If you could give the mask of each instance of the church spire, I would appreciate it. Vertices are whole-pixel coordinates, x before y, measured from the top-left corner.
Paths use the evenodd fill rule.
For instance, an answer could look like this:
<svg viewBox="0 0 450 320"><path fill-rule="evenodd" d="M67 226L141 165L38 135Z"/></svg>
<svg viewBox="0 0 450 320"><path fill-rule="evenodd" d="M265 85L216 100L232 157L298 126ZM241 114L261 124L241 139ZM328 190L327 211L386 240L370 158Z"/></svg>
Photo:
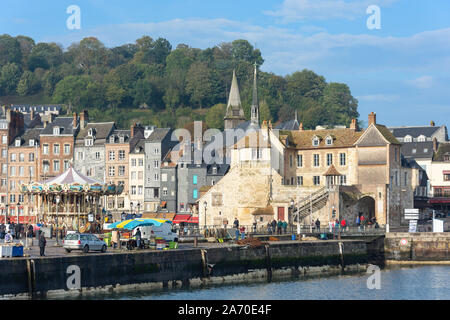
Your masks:
<svg viewBox="0 0 450 320"><path fill-rule="evenodd" d="M239 124L245 121L245 116L244 112L242 108L241 102L237 80L235 70L233 70L233 76L229 96L226 113L224 120L226 121L224 125L225 129L233 129Z"/></svg>
<svg viewBox="0 0 450 320"><path fill-rule="evenodd" d="M259 107L257 89L257 65L255 61L254 68L254 73L253 88L253 92L251 110L251 124L259 126L260 122L259 111Z"/></svg>

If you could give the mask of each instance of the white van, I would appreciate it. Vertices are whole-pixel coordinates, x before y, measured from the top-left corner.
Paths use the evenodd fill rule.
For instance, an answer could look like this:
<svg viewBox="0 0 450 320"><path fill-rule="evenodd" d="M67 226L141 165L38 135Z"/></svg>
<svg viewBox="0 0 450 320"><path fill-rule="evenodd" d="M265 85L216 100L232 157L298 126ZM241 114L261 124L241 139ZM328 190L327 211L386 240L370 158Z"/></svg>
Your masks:
<svg viewBox="0 0 450 320"><path fill-rule="evenodd" d="M167 241L173 241L178 242L178 234L172 231L172 224L168 223L164 223L159 226L159 227L154 225L152 226L143 226L137 227L133 229L133 234L134 236L138 228L140 229L142 239L150 239L151 237L162 238L166 240Z"/></svg>

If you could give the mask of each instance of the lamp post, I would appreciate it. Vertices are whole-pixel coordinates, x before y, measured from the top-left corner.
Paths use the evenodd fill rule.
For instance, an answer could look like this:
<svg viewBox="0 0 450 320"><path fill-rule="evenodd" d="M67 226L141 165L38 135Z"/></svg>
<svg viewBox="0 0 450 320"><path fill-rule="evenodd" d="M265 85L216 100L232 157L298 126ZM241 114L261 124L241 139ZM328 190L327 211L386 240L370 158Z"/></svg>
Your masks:
<svg viewBox="0 0 450 320"><path fill-rule="evenodd" d="M5 224L7 224L7 219L8 209L9 205L7 203L5 206Z"/></svg>
<svg viewBox="0 0 450 320"><path fill-rule="evenodd" d="M55 198L56 202L56 242L55 246L59 246L60 245L59 242L59 222L58 220L59 216L58 212L59 207L60 197L58 194Z"/></svg>
<svg viewBox="0 0 450 320"><path fill-rule="evenodd" d="M203 204L205 213L204 218L204 229L205 239L206 237L206 221L207 207L207 203L205 200Z"/></svg>
<svg viewBox="0 0 450 320"><path fill-rule="evenodd" d="M20 200L17 204L17 224L19 224L19 212Z"/></svg>

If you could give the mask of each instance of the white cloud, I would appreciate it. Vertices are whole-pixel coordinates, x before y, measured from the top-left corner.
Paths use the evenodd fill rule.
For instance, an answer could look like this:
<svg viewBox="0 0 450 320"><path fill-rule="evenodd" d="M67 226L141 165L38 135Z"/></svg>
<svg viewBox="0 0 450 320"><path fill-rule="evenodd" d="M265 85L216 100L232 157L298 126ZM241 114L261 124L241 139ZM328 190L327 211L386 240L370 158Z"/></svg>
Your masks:
<svg viewBox="0 0 450 320"><path fill-rule="evenodd" d="M332 0L284 0L284 1L280 9L273 11L265 11L264 13L270 16L281 18L283 22L290 22L311 19L319 20L332 19L346 19L351 20L366 14L367 7L371 5L388 5L399 0L360 0L356 1Z"/></svg>
<svg viewBox="0 0 450 320"><path fill-rule="evenodd" d="M407 83L415 87L420 89L424 89L432 87L433 83L433 77L431 76L422 76L415 79L407 81Z"/></svg>
<svg viewBox="0 0 450 320"><path fill-rule="evenodd" d="M360 101L380 102L389 102L394 101L399 99L400 97L399 95L389 94L374 94L370 95L362 95L355 97Z"/></svg>

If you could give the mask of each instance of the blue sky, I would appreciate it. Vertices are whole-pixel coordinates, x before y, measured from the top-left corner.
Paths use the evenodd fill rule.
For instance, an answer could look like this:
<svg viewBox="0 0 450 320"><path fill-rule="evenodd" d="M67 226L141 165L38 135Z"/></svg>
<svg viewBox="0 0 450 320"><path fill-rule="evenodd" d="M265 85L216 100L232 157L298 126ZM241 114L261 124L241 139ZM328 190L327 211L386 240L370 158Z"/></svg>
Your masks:
<svg viewBox="0 0 450 320"><path fill-rule="evenodd" d="M153 38L163 37L169 40L174 48L179 43L186 43L193 47L204 48L237 39L246 39L261 49L265 62L261 70L283 75L307 68L323 75L328 81L343 82L348 84L354 96L358 98L360 119L366 121L368 112L376 111L378 122L391 126L398 125L428 125L432 119L438 124L450 124L450 0L421 1L417 0L239 0L218 1L214 0L168 0L164 1L116 0L44 0L36 1L14 0L0 10L0 32L16 36L21 34L33 37L37 41L57 42L65 47L87 36L96 36L109 47L132 42L146 33ZM69 30L66 26L67 15L66 10L69 5L78 5L81 10L81 30ZM378 5L381 13L381 29L369 30L365 24L370 15L365 12L369 5Z"/></svg>

